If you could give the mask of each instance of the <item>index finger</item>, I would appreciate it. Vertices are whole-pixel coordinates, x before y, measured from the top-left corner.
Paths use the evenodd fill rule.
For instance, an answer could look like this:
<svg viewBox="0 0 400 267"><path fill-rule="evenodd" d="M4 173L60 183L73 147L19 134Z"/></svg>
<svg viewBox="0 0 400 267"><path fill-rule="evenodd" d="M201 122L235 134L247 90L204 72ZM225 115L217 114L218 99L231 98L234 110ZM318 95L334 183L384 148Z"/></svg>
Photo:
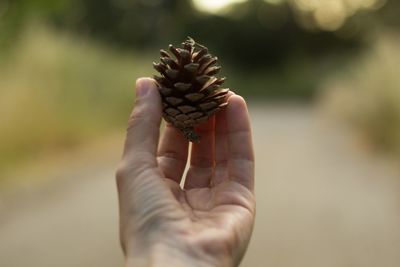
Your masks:
<svg viewBox="0 0 400 267"><path fill-rule="evenodd" d="M147 163L156 164L156 153L158 145L160 122L161 124L161 100L154 80L147 78L142 78L137 80L136 85L136 103L129 120L124 150L124 158L131 162L137 160Z"/></svg>
<svg viewBox="0 0 400 267"><path fill-rule="evenodd" d="M249 115L246 103L242 97L237 95L234 95L229 98L229 103L226 112L226 127L229 151L228 160L228 169L230 180L240 183L252 191L254 190L254 154L251 129Z"/></svg>

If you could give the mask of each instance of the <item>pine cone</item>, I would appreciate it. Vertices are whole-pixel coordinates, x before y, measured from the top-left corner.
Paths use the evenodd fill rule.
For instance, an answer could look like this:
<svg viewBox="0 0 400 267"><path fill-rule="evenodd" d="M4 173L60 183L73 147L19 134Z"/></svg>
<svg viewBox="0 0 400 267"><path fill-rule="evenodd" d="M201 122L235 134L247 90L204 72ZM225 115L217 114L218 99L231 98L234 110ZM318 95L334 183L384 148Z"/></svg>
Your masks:
<svg viewBox="0 0 400 267"><path fill-rule="evenodd" d="M200 140L200 136L194 131L194 127L199 124L206 121L219 110L227 105L226 95L230 89L220 88L226 78L218 78L214 76L220 71L221 67L216 65L217 61L217 57L213 57L208 51L206 47L195 42L192 38L188 37L188 39L182 43L182 48L176 48L172 45L169 45L170 54L164 50L160 50L161 58L161 63L153 63L154 68L162 75L154 77L158 85L158 88L162 98L163 108L163 116L166 121L171 123L183 133L190 142L197 142Z"/></svg>

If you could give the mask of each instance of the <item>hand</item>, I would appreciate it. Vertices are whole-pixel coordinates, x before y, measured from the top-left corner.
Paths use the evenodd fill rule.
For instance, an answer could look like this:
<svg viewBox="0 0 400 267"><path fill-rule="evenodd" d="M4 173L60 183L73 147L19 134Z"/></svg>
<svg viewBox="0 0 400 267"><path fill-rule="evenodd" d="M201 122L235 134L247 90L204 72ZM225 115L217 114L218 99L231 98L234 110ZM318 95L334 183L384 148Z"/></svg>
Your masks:
<svg viewBox="0 0 400 267"><path fill-rule="evenodd" d="M161 100L153 79L143 78L137 81L137 98L135 107L130 117L123 157L117 172L117 183L119 195L120 215L120 239L126 259L126 266L237 266L245 253L251 234L255 217L254 176L254 158L248 112L243 98L231 93L228 106L204 124L199 126L197 130L201 135L200 143L192 145L190 164L185 180L183 176L188 156L188 142L180 132L171 125L166 126L159 145L159 131L161 119ZM184 190L179 186L184 179Z"/></svg>

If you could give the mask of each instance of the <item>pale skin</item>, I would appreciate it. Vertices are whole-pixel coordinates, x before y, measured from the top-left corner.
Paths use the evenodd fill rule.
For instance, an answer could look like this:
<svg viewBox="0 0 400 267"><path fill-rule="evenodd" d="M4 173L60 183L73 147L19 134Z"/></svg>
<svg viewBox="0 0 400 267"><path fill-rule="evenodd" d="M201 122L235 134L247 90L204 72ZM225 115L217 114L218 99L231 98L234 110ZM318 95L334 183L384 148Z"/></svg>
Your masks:
<svg viewBox="0 0 400 267"><path fill-rule="evenodd" d="M195 130L201 135L201 141L193 146L189 155L188 142L182 134L171 125L167 125L160 138L161 108L161 100L154 81L148 78L140 78L136 84L136 103L129 120L123 156L116 174L120 209L120 238L126 261L126 267L197 266L208 266L219 267L238 266L247 248L251 235L255 217L254 174L254 157L249 117L245 101L240 96L230 93L227 107ZM189 167L182 189L180 185L189 156Z"/></svg>

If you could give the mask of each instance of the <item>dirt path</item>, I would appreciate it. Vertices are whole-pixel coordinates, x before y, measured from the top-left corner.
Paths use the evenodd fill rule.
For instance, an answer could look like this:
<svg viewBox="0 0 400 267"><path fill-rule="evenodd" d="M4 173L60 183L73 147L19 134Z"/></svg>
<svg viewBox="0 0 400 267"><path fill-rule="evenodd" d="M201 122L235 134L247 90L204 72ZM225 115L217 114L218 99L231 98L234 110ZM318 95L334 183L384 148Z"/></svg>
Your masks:
<svg viewBox="0 0 400 267"><path fill-rule="evenodd" d="M253 106L252 113L257 159L257 221L252 241L242 267L272 266L277 267L371 267L398 267L400 263L400 180L394 166L361 152L353 143L344 130L320 119L310 108L287 106ZM7 202L0 207L0 267L90 267L123 266L118 242L117 223L117 203L113 175L114 162L75 170L60 171L60 182L49 186L17 203Z"/></svg>

